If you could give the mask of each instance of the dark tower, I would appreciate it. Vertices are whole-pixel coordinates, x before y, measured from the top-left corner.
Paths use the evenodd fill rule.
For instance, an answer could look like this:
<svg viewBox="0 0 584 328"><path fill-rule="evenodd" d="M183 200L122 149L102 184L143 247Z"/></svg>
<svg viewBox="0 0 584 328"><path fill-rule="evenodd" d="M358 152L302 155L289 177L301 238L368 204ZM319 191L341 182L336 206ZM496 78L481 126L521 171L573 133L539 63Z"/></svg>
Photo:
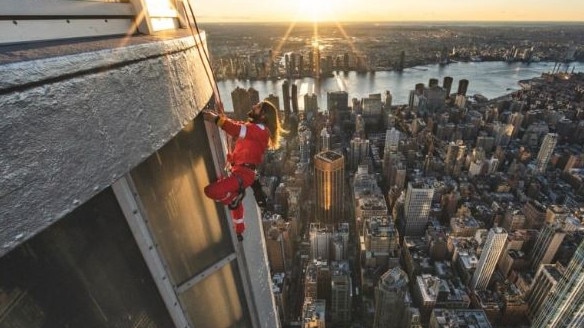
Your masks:
<svg viewBox="0 0 584 328"><path fill-rule="evenodd" d="M424 90L424 84L422 83L417 83L415 86L415 92L420 95L423 94Z"/></svg>
<svg viewBox="0 0 584 328"><path fill-rule="evenodd" d="M460 95L466 96L466 94L469 82L467 79L461 79L459 82L458 90L457 94Z"/></svg>
<svg viewBox="0 0 584 328"><path fill-rule="evenodd" d="M400 54L399 62L397 67L398 71L403 71L405 64L405 51L402 50Z"/></svg>
<svg viewBox="0 0 584 328"><path fill-rule="evenodd" d="M299 109L298 108L298 88L296 84L292 84L291 89L291 93L292 111L296 114L298 114Z"/></svg>
<svg viewBox="0 0 584 328"><path fill-rule="evenodd" d="M431 88L437 86L438 86L438 81L439 83L438 79L434 78L430 78L432 79L429 79L429 86L427 87Z"/></svg>
<svg viewBox="0 0 584 328"><path fill-rule="evenodd" d="M290 85L288 81L289 80L285 80L282 85L283 106L285 118L289 117L291 111L290 106Z"/></svg>
<svg viewBox="0 0 584 328"><path fill-rule="evenodd" d="M445 89L446 93L446 98L449 98L452 86L453 80L453 78L449 76L445 76L443 82L443 88Z"/></svg>

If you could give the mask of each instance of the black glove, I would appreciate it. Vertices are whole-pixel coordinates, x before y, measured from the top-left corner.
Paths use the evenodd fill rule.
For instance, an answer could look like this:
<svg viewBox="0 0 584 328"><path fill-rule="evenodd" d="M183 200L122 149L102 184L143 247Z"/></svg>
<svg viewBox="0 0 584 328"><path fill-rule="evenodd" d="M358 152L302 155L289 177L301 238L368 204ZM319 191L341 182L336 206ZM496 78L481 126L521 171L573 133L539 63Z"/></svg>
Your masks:
<svg viewBox="0 0 584 328"><path fill-rule="evenodd" d="M265 209L265 208L267 204L267 196L264 192L262 188L261 184L258 179L255 179L252 185L251 185L254 195L255 198L258 205L261 209Z"/></svg>

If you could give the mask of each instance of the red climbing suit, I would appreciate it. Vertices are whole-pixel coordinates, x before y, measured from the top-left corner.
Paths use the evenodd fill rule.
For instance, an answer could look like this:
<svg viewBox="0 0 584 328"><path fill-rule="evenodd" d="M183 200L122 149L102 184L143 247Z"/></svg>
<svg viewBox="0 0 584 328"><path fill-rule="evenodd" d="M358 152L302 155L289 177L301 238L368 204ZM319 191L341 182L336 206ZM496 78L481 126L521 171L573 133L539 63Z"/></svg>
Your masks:
<svg viewBox="0 0 584 328"><path fill-rule="evenodd" d="M264 125L250 122L243 122L232 120L224 116L220 116L217 121L217 125L221 127L225 132L236 139L233 151L227 155L227 160L231 165L231 174L225 177L221 178L205 187L204 191L207 196L228 206L240 193L240 188L244 189L252 185L255 179L255 167L262 162L265 151L268 146L270 136L270 132ZM244 210L240 201L237 206L231 209L232 219L237 234L241 235L245 228L243 217Z"/></svg>

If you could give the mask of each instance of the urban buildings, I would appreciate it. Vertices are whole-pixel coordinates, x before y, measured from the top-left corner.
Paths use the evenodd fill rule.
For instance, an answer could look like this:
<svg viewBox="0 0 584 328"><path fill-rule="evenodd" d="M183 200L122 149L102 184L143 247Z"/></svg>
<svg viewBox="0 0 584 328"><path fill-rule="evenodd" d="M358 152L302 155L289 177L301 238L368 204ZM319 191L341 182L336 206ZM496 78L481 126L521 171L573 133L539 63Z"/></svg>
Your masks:
<svg viewBox="0 0 584 328"><path fill-rule="evenodd" d="M405 327L406 312L411 302L408 289L408 278L406 273L401 269L396 267L384 273L380 278L379 283L375 289L375 311L373 327L380 328L392 326L395 327Z"/></svg>
<svg viewBox="0 0 584 328"><path fill-rule="evenodd" d="M431 185L426 184L422 182L409 182L407 188L404 205L403 234L407 236L420 236L424 234L430 212L434 190Z"/></svg>
<svg viewBox="0 0 584 328"><path fill-rule="evenodd" d="M544 138L541 144L541 146L537 156L536 168L540 173L544 172L550 159L555 147L557 143L558 135L554 133L548 133Z"/></svg>
<svg viewBox="0 0 584 328"><path fill-rule="evenodd" d="M581 327L584 323L584 243L581 243L569 264L556 285L550 292L550 294L543 303L539 311L532 322L532 327L536 328L549 327Z"/></svg>
<svg viewBox="0 0 584 328"><path fill-rule="evenodd" d="M344 216L345 206L344 199L345 171L345 165L344 156L334 151L326 150L316 155L314 160L315 178L316 204L316 213L315 218L317 221L327 225L334 225L346 220Z"/></svg>
<svg viewBox="0 0 584 328"><path fill-rule="evenodd" d="M493 272L505 245L508 233L502 228L493 228L490 229L477 266L472 278L470 285L473 290L482 290L487 288Z"/></svg>

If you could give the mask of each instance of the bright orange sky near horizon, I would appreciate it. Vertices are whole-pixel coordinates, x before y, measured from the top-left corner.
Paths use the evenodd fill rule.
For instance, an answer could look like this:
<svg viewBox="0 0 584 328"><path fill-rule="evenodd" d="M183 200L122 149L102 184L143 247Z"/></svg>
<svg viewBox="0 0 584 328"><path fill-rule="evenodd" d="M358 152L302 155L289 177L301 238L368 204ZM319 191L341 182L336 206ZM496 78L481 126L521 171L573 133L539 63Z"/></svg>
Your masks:
<svg viewBox="0 0 584 328"><path fill-rule="evenodd" d="M201 22L303 22L360 22L373 21L378 22L407 21L555 21L584 22L584 0L442 0L438 1L432 0L397 1L393 0L298 0L294 1L276 0L265 1L233 0L191 0L197 19Z"/></svg>

